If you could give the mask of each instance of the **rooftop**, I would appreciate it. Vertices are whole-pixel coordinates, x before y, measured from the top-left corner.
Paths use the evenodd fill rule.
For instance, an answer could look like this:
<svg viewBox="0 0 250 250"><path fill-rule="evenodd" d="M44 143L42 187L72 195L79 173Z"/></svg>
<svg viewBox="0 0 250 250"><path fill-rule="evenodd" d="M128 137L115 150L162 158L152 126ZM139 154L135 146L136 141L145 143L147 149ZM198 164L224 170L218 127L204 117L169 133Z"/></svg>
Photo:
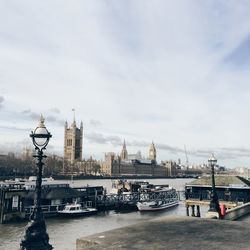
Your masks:
<svg viewBox="0 0 250 250"><path fill-rule="evenodd" d="M218 188L218 186L228 187L233 184L234 185L241 185L245 187L249 187L250 189L250 181L247 180L242 177L229 175L215 175L215 184ZM204 176L191 182L185 185L188 186L211 186L212 180L211 181L211 176Z"/></svg>

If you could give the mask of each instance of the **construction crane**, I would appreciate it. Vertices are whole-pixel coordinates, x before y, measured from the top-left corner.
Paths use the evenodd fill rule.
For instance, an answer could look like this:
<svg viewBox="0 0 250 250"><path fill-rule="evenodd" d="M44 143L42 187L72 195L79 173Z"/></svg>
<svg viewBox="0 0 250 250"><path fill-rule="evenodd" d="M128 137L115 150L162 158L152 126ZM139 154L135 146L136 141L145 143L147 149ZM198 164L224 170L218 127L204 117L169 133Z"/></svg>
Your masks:
<svg viewBox="0 0 250 250"><path fill-rule="evenodd" d="M187 153L186 146L184 145L185 154L186 158L186 165L187 171L188 173L189 163Z"/></svg>

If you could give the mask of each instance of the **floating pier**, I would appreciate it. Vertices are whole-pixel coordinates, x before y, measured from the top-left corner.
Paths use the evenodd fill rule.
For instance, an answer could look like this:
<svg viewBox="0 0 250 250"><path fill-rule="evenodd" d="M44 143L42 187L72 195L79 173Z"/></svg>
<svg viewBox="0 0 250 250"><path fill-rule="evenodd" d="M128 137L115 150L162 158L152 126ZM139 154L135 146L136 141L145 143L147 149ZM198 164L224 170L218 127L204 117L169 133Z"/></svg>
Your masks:
<svg viewBox="0 0 250 250"><path fill-rule="evenodd" d="M216 175L215 178L216 192L218 199L220 205L224 204L227 210L228 211L241 205L250 202L250 182L243 178L238 176ZM211 198L212 187L211 184L211 176L204 176L199 179L197 179L185 185L186 210L186 216L193 216L199 217L201 216L200 211L200 206L209 206Z"/></svg>

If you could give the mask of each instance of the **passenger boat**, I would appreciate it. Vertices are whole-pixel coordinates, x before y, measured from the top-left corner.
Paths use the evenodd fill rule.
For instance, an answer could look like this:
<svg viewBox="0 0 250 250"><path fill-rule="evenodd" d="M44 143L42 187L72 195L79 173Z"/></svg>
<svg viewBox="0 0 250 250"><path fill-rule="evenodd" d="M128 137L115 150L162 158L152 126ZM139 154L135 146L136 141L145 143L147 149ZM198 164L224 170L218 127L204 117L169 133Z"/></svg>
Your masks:
<svg viewBox="0 0 250 250"><path fill-rule="evenodd" d="M151 199L147 200L143 200L139 202L136 204L139 211L143 212L146 211L158 211L166 209L172 207L177 206L179 203L179 198L178 194L175 189L167 188L169 189L163 188L165 189L158 190L150 193L153 198L153 194L156 193L158 194L158 197L163 197L160 199L153 200Z"/></svg>
<svg viewBox="0 0 250 250"><path fill-rule="evenodd" d="M149 183L145 181L136 181L118 180L113 180L112 183L112 188L110 194L118 194L116 195L123 194L128 194L140 192L140 189L149 185ZM153 186L152 184L151 186Z"/></svg>
<svg viewBox="0 0 250 250"><path fill-rule="evenodd" d="M157 211L166 209L171 207L176 206L180 203L179 202L178 200L174 201L153 201L137 202L137 206L138 210L142 212L145 211Z"/></svg>
<svg viewBox="0 0 250 250"><path fill-rule="evenodd" d="M93 208L85 208L80 205L82 204L68 204L70 205L65 205L64 209L60 211L58 211L58 215L65 217L73 217L84 216L88 215L95 214L97 213L97 209Z"/></svg>

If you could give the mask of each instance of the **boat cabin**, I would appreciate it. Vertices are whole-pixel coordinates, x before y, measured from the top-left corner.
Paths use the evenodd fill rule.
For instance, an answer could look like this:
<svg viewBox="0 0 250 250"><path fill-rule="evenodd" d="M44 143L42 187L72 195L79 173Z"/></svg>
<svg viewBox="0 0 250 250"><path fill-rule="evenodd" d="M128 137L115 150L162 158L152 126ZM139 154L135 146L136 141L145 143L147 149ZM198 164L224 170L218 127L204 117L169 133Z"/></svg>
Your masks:
<svg viewBox="0 0 250 250"><path fill-rule="evenodd" d="M71 205L66 205L64 209L64 211L80 211L82 208L80 204L69 204Z"/></svg>

